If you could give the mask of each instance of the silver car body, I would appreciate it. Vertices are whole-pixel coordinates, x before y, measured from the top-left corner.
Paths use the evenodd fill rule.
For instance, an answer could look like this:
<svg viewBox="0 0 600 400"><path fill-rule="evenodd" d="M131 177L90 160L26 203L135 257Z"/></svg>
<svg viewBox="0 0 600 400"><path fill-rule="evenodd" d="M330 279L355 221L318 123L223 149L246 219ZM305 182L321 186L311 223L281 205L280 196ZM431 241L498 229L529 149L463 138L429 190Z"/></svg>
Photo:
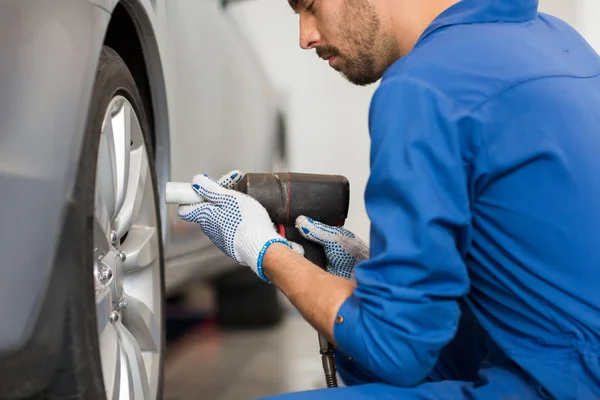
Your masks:
<svg viewBox="0 0 600 400"><path fill-rule="evenodd" d="M69 238L67 222L91 91L101 48L107 39L117 43L138 40L143 58L132 61L139 70L136 75L148 85L144 95L151 101L156 144L157 172L161 201L165 183L170 180L189 181L197 173L204 172L217 177L233 168L249 171L271 171L278 114L275 94L258 60L219 0L0 0L0 224L0 377L0 397L17 387L36 388L48 381L51 372L38 365L39 370L19 376L16 371L45 357L49 366L54 365L59 351L64 295L60 290L61 279L68 279L68 268L62 268L59 247L77 246L76 238ZM174 291L190 278L205 276L231 262L211 244L196 225L180 222L175 207L162 204L163 239L165 244L167 293ZM126 28L116 26L124 21L130 25Z"/></svg>

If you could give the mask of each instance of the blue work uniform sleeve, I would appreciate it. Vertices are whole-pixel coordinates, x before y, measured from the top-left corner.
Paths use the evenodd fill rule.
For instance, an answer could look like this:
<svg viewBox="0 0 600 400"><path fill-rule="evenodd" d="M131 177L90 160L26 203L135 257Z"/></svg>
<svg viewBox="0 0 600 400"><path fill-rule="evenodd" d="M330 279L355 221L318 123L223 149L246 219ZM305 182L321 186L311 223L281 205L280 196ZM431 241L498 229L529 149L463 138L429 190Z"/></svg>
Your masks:
<svg viewBox="0 0 600 400"><path fill-rule="evenodd" d="M356 266L357 286L353 294L342 304L334 326L334 336L340 350L383 381L396 386L408 387L421 383L435 365L440 351L455 335L460 315L457 299L468 292L469 284L464 257L470 238L470 210L466 168L463 164L459 126L463 115L446 97L416 80L394 77L383 81L373 96L369 118L371 138L371 173L365 193L366 208L371 221L371 258Z"/></svg>

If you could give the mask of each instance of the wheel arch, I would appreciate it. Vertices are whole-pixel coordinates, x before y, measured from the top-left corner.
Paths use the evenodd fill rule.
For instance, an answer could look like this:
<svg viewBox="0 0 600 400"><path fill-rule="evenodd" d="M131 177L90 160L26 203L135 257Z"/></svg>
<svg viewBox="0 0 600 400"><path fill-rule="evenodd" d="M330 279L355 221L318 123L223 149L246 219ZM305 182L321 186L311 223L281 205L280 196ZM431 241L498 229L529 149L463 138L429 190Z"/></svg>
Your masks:
<svg viewBox="0 0 600 400"><path fill-rule="evenodd" d="M170 178L170 138L168 110L165 78L157 40L152 23L145 9L138 0L122 0L117 3L112 11L112 16L105 35L104 44L110 47L117 52L127 65L133 76L145 106L149 113L149 117L157 180L163 244L167 241L167 209L164 199L164 186Z"/></svg>

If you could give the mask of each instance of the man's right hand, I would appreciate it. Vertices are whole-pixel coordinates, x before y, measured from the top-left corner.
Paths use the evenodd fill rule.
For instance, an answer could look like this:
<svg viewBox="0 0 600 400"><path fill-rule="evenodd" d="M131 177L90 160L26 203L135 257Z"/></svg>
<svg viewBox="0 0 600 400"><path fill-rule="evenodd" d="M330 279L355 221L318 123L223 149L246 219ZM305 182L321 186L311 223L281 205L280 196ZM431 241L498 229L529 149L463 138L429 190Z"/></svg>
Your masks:
<svg viewBox="0 0 600 400"><path fill-rule="evenodd" d="M328 261L327 271L333 274L347 279L354 280L354 269L355 265L369 257L369 249L366 243L349 231L341 227L330 226L303 216L296 218L296 227L303 236L307 239L323 245Z"/></svg>

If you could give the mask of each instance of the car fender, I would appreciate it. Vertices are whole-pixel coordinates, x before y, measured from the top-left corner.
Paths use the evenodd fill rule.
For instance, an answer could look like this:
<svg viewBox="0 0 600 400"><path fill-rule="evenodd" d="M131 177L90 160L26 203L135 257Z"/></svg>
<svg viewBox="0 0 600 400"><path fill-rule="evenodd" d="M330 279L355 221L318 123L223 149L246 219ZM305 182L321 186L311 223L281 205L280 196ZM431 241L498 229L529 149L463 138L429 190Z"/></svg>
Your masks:
<svg viewBox="0 0 600 400"><path fill-rule="evenodd" d="M61 290L53 290L54 296L48 296L50 284L58 284L69 276L57 276L54 271L68 271L59 259L58 248L69 213L73 212L71 199L91 92L104 32L111 16L106 10L85 0L2 0L0 5L0 143L0 252L3 261L0 270L0 362L0 397L33 390L50 378L39 370L22 370L18 367L24 362L51 365L56 362L64 312ZM51 322L40 329L40 320L49 318Z"/></svg>

